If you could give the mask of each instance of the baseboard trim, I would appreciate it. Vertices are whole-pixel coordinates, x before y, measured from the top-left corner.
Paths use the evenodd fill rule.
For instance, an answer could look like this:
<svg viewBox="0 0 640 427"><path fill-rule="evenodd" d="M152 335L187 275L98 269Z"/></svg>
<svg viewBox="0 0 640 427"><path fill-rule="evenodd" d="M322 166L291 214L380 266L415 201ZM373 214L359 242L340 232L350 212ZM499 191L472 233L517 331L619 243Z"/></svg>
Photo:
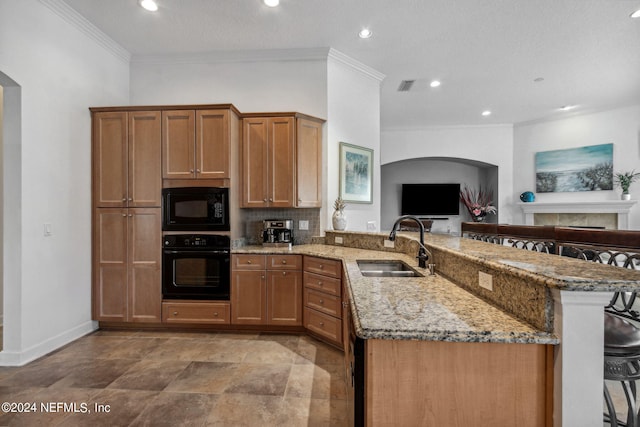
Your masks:
<svg viewBox="0 0 640 427"><path fill-rule="evenodd" d="M94 321L88 321L53 337L47 340L22 351L6 351L4 350L0 352L0 366L22 366L59 348L73 341L98 329L98 323Z"/></svg>

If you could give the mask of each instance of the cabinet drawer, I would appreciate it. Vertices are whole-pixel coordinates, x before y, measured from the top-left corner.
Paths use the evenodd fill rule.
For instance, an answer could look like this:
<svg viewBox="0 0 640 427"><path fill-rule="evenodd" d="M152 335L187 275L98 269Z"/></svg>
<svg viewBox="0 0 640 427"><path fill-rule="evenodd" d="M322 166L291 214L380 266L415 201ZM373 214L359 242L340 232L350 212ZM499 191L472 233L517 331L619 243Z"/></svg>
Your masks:
<svg viewBox="0 0 640 427"><path fill-rule="evenodd" d="M272 270L302 270L302 255L267 255L267 269Z"/></svg>
<svg viewBox="0 0 640 427"><path fill-rule="evenodd" d="M342 324L341 320L306 307L304 311L305 328L310 331L327 338L337 343L342 343Z"/></svg>
<svg viewBox="0 0 640 427"><path fill-rule="evenodd" d="M337 296L341 296L341 280L339 279L328 277L322 275L305 272L304 275L304 285L305 287L314 289L329 293Z"/></svg>
<svg viewBox="0 0 640 427"><path fill-rule="evenodd" d="M266 255L242 254L244 255L232 255L232 269L237 270L264 270L266 267Z"/></svg>
<svg viewBox="0 0 640 427"><path fill-rule="evenodd" d="M200 302L162 302L162 314L163 322L168 323L187 323L210 324L230 324L230 305L226 303Z"/></svg>
<svg viewBox="0 0 640 427"><path fill-rule="evenodd" d="M339 297L314 290L309 288L305 288L304 293L304 303L305 307L311 308L338 318L341 318L341 301Z"/></svg>
<svg viewBox="0 0 640 427"><path fill-rule="evenodd" d="M340 279L342 271L341 270L341 261L327 259L309 256L305 256L304 261L304 269L305 271L324 275L334 277Z"/></svg>

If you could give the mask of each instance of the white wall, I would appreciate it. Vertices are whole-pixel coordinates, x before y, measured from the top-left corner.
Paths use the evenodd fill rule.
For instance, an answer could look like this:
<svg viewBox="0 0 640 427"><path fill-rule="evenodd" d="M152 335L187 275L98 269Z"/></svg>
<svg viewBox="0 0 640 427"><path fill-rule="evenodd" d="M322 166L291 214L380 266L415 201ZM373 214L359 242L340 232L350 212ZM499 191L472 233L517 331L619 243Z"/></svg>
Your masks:
<svg viewBox="0 0 640 427"><path fill-rule="evenodd" d="M472 160L498 166L498 189L497 193L498 223L513 223L517 210L515 204L520 199L513 193L513 127L509 125L493 125L491 126L452 126L409 129L385 129L381 131L382 165L407 159L422 158L455 158Z"/></svg>
<svg viewBox="0 0 640 427"><path fill-rule="evenodd" d="M372 69L351 59L336 51L331 51L327 65L328 73L327 83L328 117L327 148L325 158L327 177L325 188L326 199L324 217L325 222L320 224L322 229L332 229L331 218L333 211L333 204L339 193L339 143L342 142L373 149L373 204L348 203L345 212L347 219L347 230L360 231L367 230L367 222L374 221L377 230L380 230L380 165L381 153L380 130L380 84L384 76Z"/></svg>
<svg viewBox="0 0 640 427"><path fill-rule="evenodd" d="M22 364L86 333L96 327L91 320L91 159L89 106L127 104L129 99L129 78L128 61L62 17L59 1L24 0L19 2L1 0L0 5L0 72L9 77L19 86L9 96L5 87L5 108L11 102L10 110L18 104L15 120L21 120L20 131L10 141L5 138L4 147L16 162L10 162L5 158L5 190L9 187L20 205L5 209L5 232L3 244L5 251L4 287L5 295L5 343L0 358L1 364ZM43 223L52 223L53 237L43 237ZM5 109L5 128L8 113Z"/></svg>
<svg viewBox="0 0 640 427"><path fill-rule="evenodd" d="M632 170L640 171L640 104L591 114L575 116L560 120L536 123L516 126L514 130L514 162L517 166L514 171L513 195L516 200L521 192L529 190L535 192L535 166L534 157L536 152L610 143L614 143L614 172ZM619 200L621 191L618 187L611 191L544 193L536 194L536 202L555 202ZM630 220L630 229L640 230L640 206L636 205L631 211ZM640 200L640 181L631 185L632 199ZM524 223L524 216L520 212L515 218L517 223Z"/></svg>
<svg viewBox="0 0 640 427"><path fill-rule="evenodd" d="M280 112L295 111L322 118L327 118L326 85L326 49L311 52L290 50L278 51L262 59L257 52L247 52L231 59L214 54L206 55L152 58L134 58L131 65L131 105L203 104L232 103L243 113L254 112Z"/></svg>

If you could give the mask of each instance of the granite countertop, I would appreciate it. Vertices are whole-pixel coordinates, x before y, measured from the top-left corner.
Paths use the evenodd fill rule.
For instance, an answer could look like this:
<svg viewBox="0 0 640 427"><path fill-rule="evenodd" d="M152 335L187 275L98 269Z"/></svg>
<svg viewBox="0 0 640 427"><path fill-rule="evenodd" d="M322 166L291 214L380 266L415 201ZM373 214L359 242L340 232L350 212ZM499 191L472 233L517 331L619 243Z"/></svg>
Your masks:
<svg viewBox="0 0 640 427"><path fill-rule="evenodd" d="M248 246L234 249L232 253L293 254L310 255L341 260L346 273L348 290L351 302L351 311L357 336L366 339L385 339L428 340L458 342L484 342L558 344L558 339L551 333L540 331L479 298L439 275L429 276L427 271L418 267L415 258L401 253L317 244L295 246L291 249ZM422 273L425 277L409 277L399 278L362 276L356 261L362 259L400 259Z"/></svg>

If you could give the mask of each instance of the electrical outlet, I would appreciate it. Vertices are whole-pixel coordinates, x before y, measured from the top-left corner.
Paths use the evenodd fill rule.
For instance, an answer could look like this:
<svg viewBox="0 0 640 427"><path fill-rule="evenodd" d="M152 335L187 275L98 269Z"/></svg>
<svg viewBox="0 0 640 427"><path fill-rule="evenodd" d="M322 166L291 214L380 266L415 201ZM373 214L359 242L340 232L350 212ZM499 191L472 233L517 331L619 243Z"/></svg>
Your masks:
<svg viewBox="0 0 640 427"><path fill-rule="evenodd" d="M309 230L309 221L307 220L300 220L299 223L299 230Z"/></svg>
<svg viewBox="0 0 640 427"><path fill-rule="evenodd" d="M492 276L493 275L489 274L479 271L479 286L483 288L488 290L493 291Z"/></svg>
<svg viewBox="0 0 640 427"><path fill-rule="evenodd" d="M389 248L394 248L395 246L395 242L387 239L385 239L384 242L384 247Z"/></svg>
<svg viewBox="0 0 640 427"><path fill-rule="evenodd" d="M368 221L367 224L367 231L376 231L376 221Z"/></svg>
<svg viewBox="0 0 640 427"><path fill-rule="evenodd" d="M52 235L52 224L50 223L44 223L43 232L44 236L48 237Z"/></svg>
<svg viewBox="0 0 640 427"><path fill-rule="evenodd" d="M334 240L334 243L337 244L343 244L343 237L339 236L336 236Z"/></svg>

